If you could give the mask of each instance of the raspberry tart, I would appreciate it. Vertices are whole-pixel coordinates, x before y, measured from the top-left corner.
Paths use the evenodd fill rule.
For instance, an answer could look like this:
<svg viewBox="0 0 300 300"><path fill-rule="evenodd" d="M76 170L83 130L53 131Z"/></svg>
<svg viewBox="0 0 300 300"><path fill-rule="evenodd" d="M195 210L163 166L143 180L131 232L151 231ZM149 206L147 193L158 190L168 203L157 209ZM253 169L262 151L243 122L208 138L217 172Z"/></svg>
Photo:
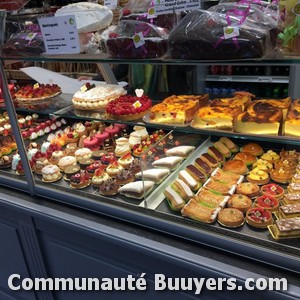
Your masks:
<svg viewBox="0 0 300 300"><path fill-rule="evenodd" d="M126 121L137 120L141 118L147 114L152 105L152 101L148 97L144 95L140 97L128 95L124 95L108 103L106 110L107 114L108 114L108 118Z"/></svg>
<svg viewBox="0 0 300 300"><path fill-rule="evenodd" d="M272 212L277 211L279 206L279 202L277 199L270 196L264 195L257 197L253 203L254 207L259 207L263 208Z"/></svg>
<svg viewBox="0 0 300 300"><path fill-rule="evenodd" d="M267 228L267 226L272 224L273 222L272 214L270 211L263 208L257 207L256 207L248 210L246 214L246 221L250 226L258 228Z"/></svg>
<svg viewBox="0 0 300 300"><path fill-rule="evenodd" d="M261 193L264 195L270 196L278 200L281 200L283 198L284 194L284 189L280 186L274 183L270 183L270 184L265 185L261 187Z"/></svg>
<svg viewBox="0 0 300 300"><path fill-rule="evenodd" d="M90 185L91 182L90 179L89 175L87 171L80 171L80 172L76 174L71 176L70 180L70 184L71 188L77 189L81 189L86 187Z"/></svg>

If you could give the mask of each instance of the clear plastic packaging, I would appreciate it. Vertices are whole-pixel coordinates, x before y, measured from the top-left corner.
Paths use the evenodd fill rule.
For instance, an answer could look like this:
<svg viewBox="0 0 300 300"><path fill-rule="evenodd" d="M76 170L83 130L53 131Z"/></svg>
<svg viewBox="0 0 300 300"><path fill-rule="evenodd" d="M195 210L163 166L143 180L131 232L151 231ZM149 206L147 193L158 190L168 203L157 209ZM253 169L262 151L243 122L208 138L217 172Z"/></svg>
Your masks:
<svg viewBox="0 0 300 300"><path fill-rule="evenodd" d="M4 9L8 11L11 11L18 10L22 8L27 4L28 0L0 0L0 9Z"/></svg>
<svg viewBox="0 0 300 300"><path fill-rule="evenodd" d="M164 28L161 28L145 22L137 21L120 21L119 25L106 37L106 46L109 52L113 57L122 58L155 58L163 56L167 50L167 46L168 30Z"/></svg>

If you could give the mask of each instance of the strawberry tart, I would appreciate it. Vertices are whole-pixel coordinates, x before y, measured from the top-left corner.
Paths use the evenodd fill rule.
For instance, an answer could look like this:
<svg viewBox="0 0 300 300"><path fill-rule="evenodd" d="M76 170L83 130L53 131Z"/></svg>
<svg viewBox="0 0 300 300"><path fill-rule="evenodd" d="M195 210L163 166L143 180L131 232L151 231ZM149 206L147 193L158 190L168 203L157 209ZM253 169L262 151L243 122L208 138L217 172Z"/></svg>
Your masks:
<svg viewBox="0 0 300 300"><path fill-rule="evenodd" d="M141 118L147 114L152 105L152 101L146 96L137 97L137 96L124 95L110 102L107 106L106 111L108 115L108 118L113 119L127 121L136 120Z"/></svg>

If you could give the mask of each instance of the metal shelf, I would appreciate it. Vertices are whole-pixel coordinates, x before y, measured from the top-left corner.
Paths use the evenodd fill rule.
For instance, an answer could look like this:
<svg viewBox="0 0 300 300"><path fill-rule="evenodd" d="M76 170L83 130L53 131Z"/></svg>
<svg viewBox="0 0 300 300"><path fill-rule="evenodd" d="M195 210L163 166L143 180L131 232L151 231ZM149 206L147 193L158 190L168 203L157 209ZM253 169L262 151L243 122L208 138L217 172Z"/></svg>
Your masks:
<svg viewBox="0 0 300 300"><path fill-rule="evenodd" d="M289 76L254 76L248 75L250 76L244 75L207 75L205 79L207 81L229 82L238 82L259 83L284 83L288 84L289 82Z"/></svg>

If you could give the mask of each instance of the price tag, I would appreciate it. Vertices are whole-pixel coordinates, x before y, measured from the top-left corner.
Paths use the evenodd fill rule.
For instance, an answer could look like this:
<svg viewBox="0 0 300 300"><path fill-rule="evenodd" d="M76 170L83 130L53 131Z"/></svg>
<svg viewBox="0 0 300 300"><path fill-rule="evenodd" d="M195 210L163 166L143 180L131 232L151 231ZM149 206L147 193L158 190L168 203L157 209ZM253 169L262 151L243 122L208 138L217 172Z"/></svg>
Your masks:
<svg viewBox="0 0 300 300"><path fill-rule="evenodd" d="M232 81L233 80L231 76L220 76L219 79L219 81Z"/></svg>
<svg viewBox="0 0 300 300"><path fill-rule="evenodd" d="M258 77L258 81L261 82L272 82L272 77L266 76L262 77Z"/></svg>
<svg viewBox="0 0 300 300"><path fill-rule="evenodd" d="M150 7L148 10L147 17L147 19L152 19L157 17L156 13L156 9L154 7Z"/></svg>
<svg viewBox="0 0 300 300"><path fill-rule="evenodd" d="M25 40L26 40L30 41L34 39L34 37L38 34L36 33L30 33L26 36Z"/></svg>
<svg viewBox="0 0 300 300"><path fill-rule="evenodd" d="M71 54L80 53L80 46L75 16L71 15L64 16L40 18L38 20L41 30L47 54Z"/></svg>
<svg viewBox="0 0 300 300"><path fill-rule="evenodd" d="M133 37L133 41L136 48L138 48L144 45L145 43L144 37L142 32L140 32L136 34Z"/></svg>
<svg viewBox="0 0 300 300"><path fill-rule="evenodd" d="M141 105L140 101L137 100L133 105L134 108L138 108L142 106L142 103Z"/></svg>
<svg viewBox="0 0 300 300"><path fill-rule="evenodd" d="M223 28L224 34L224 38L226 39L233 38L237 36L239 36L239 28L237 27L231 26L227 26Z"/></svg>
<svg viewBox="0 0 300 300"><path fill-rule="evenodd" d="M86 85L84 85L79 89L83 92L86 92L88 89Z"/></svg>
<svg viewBox="0 0 300 300"><path fill-rule="evenodd" d="M36 89L40 88L39 87L39 83L35 83L37 84L34 84L33 88Z"/></svg>
<svg viewBox="0 0 300 300"><path fill-rule="evenodd" d="M104 2L104 6L108 7L109 8L113 8L117 7L118 3L118 0L105 0Z"/></svg>

